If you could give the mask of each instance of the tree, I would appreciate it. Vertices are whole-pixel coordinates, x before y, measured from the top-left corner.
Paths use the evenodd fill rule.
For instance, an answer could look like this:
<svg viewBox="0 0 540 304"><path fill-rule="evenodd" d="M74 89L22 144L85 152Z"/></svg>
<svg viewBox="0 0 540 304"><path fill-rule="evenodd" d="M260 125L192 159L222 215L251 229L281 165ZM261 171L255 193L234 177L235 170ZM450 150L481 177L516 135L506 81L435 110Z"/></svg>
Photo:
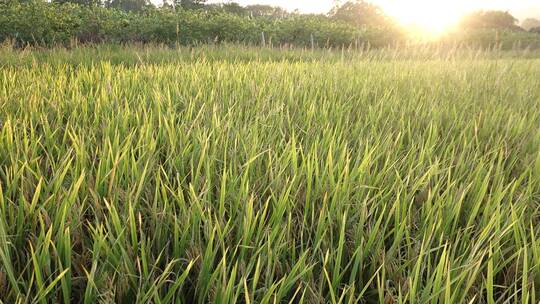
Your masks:
<svg viewBox="0 0 540 304"><path fill-rule="evenodd" d="M101 1L99 0L54 0L51 2L56 3L61 3L59 4L66 3L72 3L82 5L92 6L96 6L101 4Z"/></svg>
<svg viewBox="0 0 540 304"><path fill-rule="evenodd" d="M247 12L245 8L239 4L235 2L228 2L226 3L212 3L206 4L203 6L206 11L219 12L223 12L239 16L246 16Z"/></svg>
<svg viewBox="0 0 540 304"><path fill-rule="evenodd" d="M262 5L256 4L258 5L249 5L245 7L245 9L248 15L254 17L266 17L283 18L288 16L289 14L286 10L278 6Z"/></svg>
<svg viewBox="0 0 540 304"><path fill-rule="evenodd" d="M221 5L222 10L228 13L234 14L237 15L242 16L246 14L246 9L237 3L235 2L228 2L230 3L225 3Z"/></svg>
<svg viewBox="0 0 540 304"><path fill-rule="evenodd" d="M500 30L504 29L511 30L522 30L517 24L517 19L508 12L500 11L477 11L464 16L460 22L461 29L471 30L484 29L496 29Z"/></svg>
<svg viewBox="0 0 540 304"><path fill-rule="evenodd" d="M143 10L145 6L150 5L150 1L148 0L108 0L105 2L105 6L120 9L126 11L128 11L139 12Z"/></svg>
<svg viewBox="0 0 540 304"><path fill-rule="evenodd" d="M173 2L176 8L181 8L187 10L196 9L200 9L204 7L206 2L206 0L173 0Z"/></svg>
<svg viewBox="0 0 540 304"><path fill-rule="evenodd" d="M393 26L394 24L393 20L386 15L380 7L362 0L357 0L353 1L346 1L342 6L336 5L328 14L334 19L341 20L359 27L377 27L377 28Z"/></svg>
<svg viewBox="0 0 540 304"><path fill-rule="evenodd" d="M540 20L533 18L528 18L524 20L521 25L522 28L528 31L537 27L540 27Z"/></svg>

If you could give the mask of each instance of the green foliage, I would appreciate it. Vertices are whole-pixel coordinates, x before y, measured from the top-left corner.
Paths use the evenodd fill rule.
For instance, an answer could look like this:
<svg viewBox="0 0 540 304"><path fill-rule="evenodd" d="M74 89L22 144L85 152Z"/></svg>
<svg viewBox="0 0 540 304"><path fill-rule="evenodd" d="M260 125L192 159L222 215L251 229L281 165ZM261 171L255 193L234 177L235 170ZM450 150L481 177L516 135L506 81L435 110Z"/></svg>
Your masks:
<svg viewBox="0 0 540 304"><path fill-rule="evenodd" d="M64 3L70 3L82 5L95 6L103 4L101 0L53 0L52 2L61 4Z"/></svg>
<svg viewBox="0 0 540 304"><path fill-rule="evenodd" d="M37 44L64 43L75 37L81 28L85 26L84 21L81 17L81 13L92 8L82 7L71 3L61 4L50 4L40 1L33 1L31 2L13 2L9 4L0 4L0 40L12 39L24 43Z"/></svg>
<svg viewBox="0 0 540 304"><path fill-rule="evenodd" d="M280 18L284 18L290 15L287 11L282 8L277 6L263 5L249 5L245 7L245 9L248 15L254 17L267 17Z"/></svg>
<svg viewBox="0 0 540 304"><path fill-rule="evenodd" d="M529 32L508 30L482 29L477 29L475 30L461 31L447 35L441 40L451 45L459 45L485 49L488 48L492 49L497 48L505 50L516 49L540 49L540 34L533 32L534 31Z"/></svg>
<svg viewBox="0 0 540 304"><path fill-rule="evenodd" d="M0 41L10 40L18 46L35 45L45 46L70 45L76 42L85 43L161 43L171 46L216 43L238 43L250 45L259 45L274 46L361 48L361 46L382 47L404 43L406 35L398 26L375 6L362 2L348 2L332 11L331 16L315 15L289 14L277 8L266 6L249 6L244 8L233 3L218 5L205 5L205 9L186 9L167 6L158 8L146 4L146 0L106 2L106 7L95 5L79 5L69 2L63 3L32 0L33 1L0 3ZM540 36L532 28L529 33L515 30L516 26L509 26L513 21L504 14L482 14L481 21L448 36L440 41L451 45L466 45L481 48L501 47L507 49L518 47L540 48ZM506 23L497 21L497 15L507 18ZM498 24L496 28L484 24Z"/></svg>
<svg viewBox="0 0 540 304"><path fill-rule="evenodd" d="M246 15L246 10L242 6L237 3L233 2L228 3L222 4L222 8L225 12L242 16L245 15Z"/></svg>
<svg viewBox="0 0 540 304"><path fill-rule="evenodd" d="M528 48L535 49L540 48L540 36L532 31L529 33L517 25L517 19L507 12L499 11L478 11L467 15L462 18L459 28L457 31L446 36L442 41L450 44L470 46L478 48L495 48L507 50L518 48Z"/></svg>
<svg viewBox="0 0 540 304"><path fill-rule="evenodd" d="M203 8L206 1L207 0L172 0L176 7L180 9L190 10L195 9L199 9Z"/></svg>
<svg viewBox="0 0 540 304"><path fill-rule="evenodd" d="M482 48L498 48L507 50L517 48L526 48L535 49L540 48L540 35L532 30L528 32L517 25L517 19L507 12L499 11L480 11L469 14L461 19L459 31L448 35L442 40L453 44L464 45ZM530 24L534 21L529 20L525 25Z"/></svg>
<svg viewBox="0 0 540 304"><path fill-rule="evenodd" d="M355 25L359 27L388 27L392 22L391 18L385 14L383 10L379 7L363 0L357 1L346 1L343 5L334 7L330 13L330 16L336 19L344 21Z"/></svg>
<svg viewBox="0 0 540 304"><path fill-rule="evenodd" d="M460 22L460 26L464 29L470 30L487 29L512 30L522 30L517 24L517 19L508 12L502 11L477 11L464 16Z"/></svg>
<svg viewBox="0 0 540 304"><path fill-rule="evenodd" d="M114 8L129 12L139 12L143 11L145 7L152 3L148 0L106 0L105 2L105 6L107 7Z"/></svg>
<svg viewBox="0 0 540 304"><path fill-rule="evenodd" d="M315 50L274 51L269 49L225 46L197 48L124 47L116 45L85 48L16 51L6 46L0 49L0 298L3 303L419 303L538 303L540 275L540 116L540 61L511 58L512 54L471 51L448 53L419 50L418 54L389 50L358 52Z"/></svg>
<svg viewBox="0 0 540 304"><path fill-rule="evenodd" d="M263 25L263 29L270 41L278 45L283 44L306 46L310 46L312 35L316 46L322 47L343 46L348 46L358 41L362 42L365 37L361 31L344 23L332 21L323 16L317 15L299 15L294 17L279 19L261 19Z"/></svg>
<svg viewBox="0 0 540 304"><path fill-rule="evenodd" d="M311 46L311 35L315 44L322 47L347 47L354 44L370 43L374 45L384 45L392 42L388 40L381 40L376 35L370 36L366 35L366 31L339 21L335 21L321 15L302 15L285 18L261 17L255 18L221 10L177 10L176 13L173 9L145 7L141 13L136 13L96 6L79 6L71 3L59 4L36 1L28 3L0 4L0 42L7 39L13 40L20 45L32 44L43 45L67 44L74 40L81 42L106 42L119 43L148 42L190 45L202 43L231 42L261 45L262 32L266 37L266 42L278 46L285 44L300 46Z"/></svg>
<svg viewBox="0 0 540 304"><path fill-rule="evenodd" d="M378 6L362 0L355 0L353 1L348 1L341 5L333 8L329 15L332 19L341 21L354 26L360 29L364 32L365 40L369 41L370 45L377 46L386 45L399 42L405 37L402 31L395 21L390 17Z"/></svg>

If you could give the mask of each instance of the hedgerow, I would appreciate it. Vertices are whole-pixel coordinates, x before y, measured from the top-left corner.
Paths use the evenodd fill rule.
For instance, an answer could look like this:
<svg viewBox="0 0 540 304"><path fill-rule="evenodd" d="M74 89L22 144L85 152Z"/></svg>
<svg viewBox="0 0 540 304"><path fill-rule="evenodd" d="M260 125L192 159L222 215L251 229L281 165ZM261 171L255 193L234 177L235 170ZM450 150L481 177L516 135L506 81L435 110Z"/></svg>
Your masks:
<svg viewBox="0 0 540 304"><path fill-rule="evenodd" d="M81 42L138 43L156 43L190 45L204 43L232 42L250 44L266 44L279 45L288 44L298 46L324 46L333 47L372 42L367 40L366 31L345 23L320 15L301 15L280 19L260 17L253 18L217 11L191 10L181 10L177 12L170 9L149 7L139 13L127 12L115 9L96 6L83 6L69 3L61 4L33 1L22 3L0 4L0 40L10 39L19 45L35 45L48 46L69 43L74 40ZM390 44L391 38L386 41L372 40L376 44Z"/></svg>

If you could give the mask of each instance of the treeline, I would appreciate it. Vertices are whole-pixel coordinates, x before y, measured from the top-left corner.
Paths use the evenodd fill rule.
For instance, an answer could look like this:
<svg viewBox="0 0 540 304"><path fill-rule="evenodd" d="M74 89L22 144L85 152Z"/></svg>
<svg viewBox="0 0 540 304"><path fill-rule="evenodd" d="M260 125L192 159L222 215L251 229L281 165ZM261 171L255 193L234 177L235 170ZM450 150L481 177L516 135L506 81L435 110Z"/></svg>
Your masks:
<svg viewBox="0 0 540 304"><path fill-rule="evenodd" d="M306 15L288 12L277 7L258 5L243 7L235 3L219 4L206 4L200 0L175 0L156 7L143 0L57 0L50 2L39 0L4 0L0 5L0 42L6 40L21 48L27 45L50 46L77 43L157 43L171 45L192 45L214 43L238 43L250 45L311 47L343 47L347 48L380 47L404 43L407 39L406 33L377 6L363 1L349 1L324 15ZM516 47L540 47L540 34L527 32L516 25L517 20L507 13L495 12L482 12L466 16L462 22L462 30L444 38L439 42L486 47L501 46L505 48Z"/></svg>
<svg viewBox="0 0 540 304"><path fill-rule="evenodd" d="M136 12L97 5L83 5L71 3L50 3L39 1L0 3L0 40L9 39L19 45L41 45L46 46L69 43L75 40L81 43L100 43L104 42L115 43L156 43L190 45L202 43L212 43L231 42L257 45L264 44L277 46L282 45L291 45L305 47L348 47L369 44L376 47L390 44L399 39L398 32L389 31L381 27L360 27L322 15L311 15L289 14L283 17L267 16L247 16L218 9L173 9L169 6L159 7L146 6L141 10Z"/></svg>
<svg viewBox="0 0 540 304"><path fill-rule="evenodd" d="M442 42L487 48L516 49L533 48L535 49L540 48L540 33L534 25L535 19L528 19L520 26L517 19L508 12L504 11L476 11L463 16L458 25L458 29L442 38Z"/></svg>

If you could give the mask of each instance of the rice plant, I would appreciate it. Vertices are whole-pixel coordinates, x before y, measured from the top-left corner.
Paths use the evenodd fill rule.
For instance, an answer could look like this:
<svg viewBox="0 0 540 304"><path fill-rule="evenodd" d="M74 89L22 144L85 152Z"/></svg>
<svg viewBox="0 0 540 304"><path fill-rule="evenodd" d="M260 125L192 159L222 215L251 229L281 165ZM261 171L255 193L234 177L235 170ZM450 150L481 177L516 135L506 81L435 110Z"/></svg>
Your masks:
<svg viewBox="0 0 540 304"><path fill-rule="evenodd" d="M0 58L0 298L2 303L521 303L538 303L540 295L540 60L490 52L408 54L397 51L274 51L241 47L172 49L103 47L68 50L2 50Z"/></svg>

